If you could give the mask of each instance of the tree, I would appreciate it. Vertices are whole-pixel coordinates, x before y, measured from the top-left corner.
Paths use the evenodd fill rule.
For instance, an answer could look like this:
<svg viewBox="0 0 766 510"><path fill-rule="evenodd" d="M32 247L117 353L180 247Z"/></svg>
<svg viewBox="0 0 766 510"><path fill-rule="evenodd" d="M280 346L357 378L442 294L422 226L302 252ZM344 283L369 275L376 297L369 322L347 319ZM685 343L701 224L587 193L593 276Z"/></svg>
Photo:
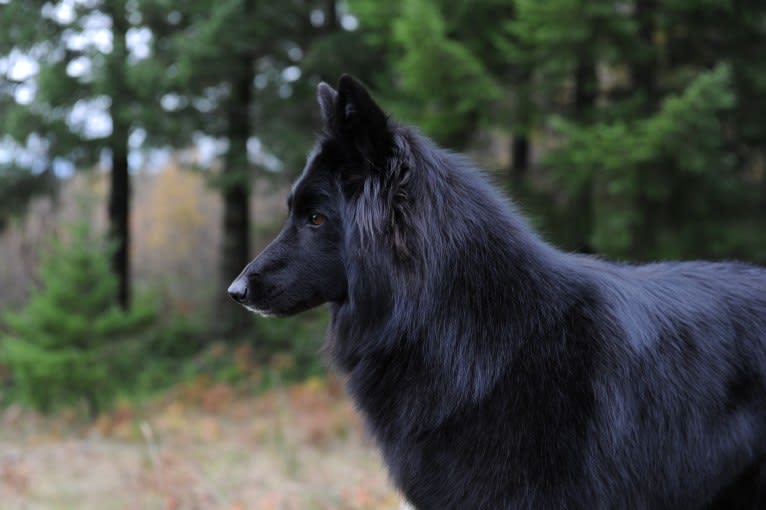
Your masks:
<svg viewBox="0 0 766 510"><path fill-rule="evenodd" d="M734 247L706 243L706 229L717 229L725 224L733 228L739 220L735 204L747 195L734 196L729 193L735 185L735 160L727 150L724 129L719 120L720 115L731 110L735 103L729 68L722 65L697 77L680 94L666 96L657 113L643 119L596 123L586 128L576 123L559 122L559 130L567 136L566 148L553 154L550 163L569 179L571 188L582 186L577 180L588 179L591 174L599 175L603 187L595 198L595 226L591 240L599 251L623 258L646 259L655 257L660 249L667 256L682 257L688 249L697 256L720 257L732 252ZM654 210L647 215L647 201ZM650 240L643 234L648 230L652 232ZM733 216L721 217L722 211Z"/></svg>
<svg viewBox="0 0 766 510"><path fill-rule="evenodd" d="M420 126L440 143L455 149L463 149L476 140L480 131L498 127L514 133L519 140L527 129L521 98L524 93L524 74L515 61L508 57L509 37L507 25L514 12L514 0L483 0L476 2L447 2L436 0L399 0L391 2L371 2L367 0L354 0L349 6L361 21L360 39L365 45L365 53L377 55L373 61L378 68L364 71L362 78L366 75L397 117Z"/></svg>
<svg viewBox="0 0 766 510"><path fill-rule="evenodd" d="M618 4L608 1L558 0L554 2L520 2L514 30L538 63L534 71L546 86L539 89L553 106L555 96L567 98L561 108L547 108L550 122L561 138L558 148L549 155L544 165L557 177L558 194L569 205L553 224L565 225L564 244L574 248L585 245L614 256L643 260L666 257L707 256L748 256L761 260L762 244L751 231L761 220L751 214L759 202L753 186L754 155L760 153L766 130L753 130L752 114L743 110L742 99L751 99L764 67L758 58L743 65L741 58L766 41L764 23L766 9L746 2L742 6L757 22L747 23L734 3L636 1ZM745 35L737 27L743 22ZM751 136L744 136L744 125Z"/></svg>
<svg viewBox="0 0 766 510"><path fill-rule="evenodd" d="M766 62L762 57L766 49L766 3L748 0L734 0L719 2L689 2L675 0L663 5L662 14L659 18L658 27L665 40L663 55L669 68L676 69L678 74L698 72L724 62L730 67L732 88L737 98L736 104L724 120L726 127L729 149L738 161L740 178L748 181L748 190L760 185L761 193L760 207L755 204L754 212L760 209L761 217L766 210L766 180L763 176L764 161L766 161L766 126L763 121L766 116L766 103L762 100L766 93ZM753 175L762 177L753 181Z"/></svg>
<svg viewBox="0 0 766 510"><path fill-rule="evenodd" d="M110 269L110 251L105 243L92 233L86 219L69 228L69 240L54 242L40 269L41 288L34 292L23 310L16 313L6 313L4 319L10 333L1 339L2 357L11 370L19 397L44 412L53 411L56 407L84 400L92 418L113 400L121 385L126 385L133 370L131 353L136 349L136 335L152 320L153 311L146 307L136 306L130 311L122 310L117 300L118 281Z"/></svg>
<svg viewBox="0 0 766 510"><path fill-rule="evenodd" d="M512 54L521 61L530 74L530 99L536 106L536 123L557 114L586 126L598 119L602 109L597 100L601 92L597 74L597 66L613 62L616 54L622 48L631 29L630 19L619 12L617 4L609 1L557 0L542 2L527 0L517 0L516 17L510 24L509 29L513 37ZM566 228L556 230L559 242L574 249L589 252L594 250L591 240L594 223L593 194L597 186L596 175L577 180L577 188L565 190L565 213L549 223L555 225L566 222ZM543 196L540 202L550 203L550 196ZM556 212L548 208L547 213Z"/></svg>
<svg viewBox="0 0 766 510"><path fill-rule="evenodd" d="M115 245L111 265L119 283L116 292L121 306L127 308L130 302L129 221L130 198L128 161L131 139L138 140L152 129L151 114L157 111L152 95L156 84L141 80L158 75L141 71L146 62L146 44L128 46L128 38L147 33L136 3L113 0L103 0L86 3L29 1L0 5L0 55L15 63L6 73L9 83L0 89L0 100L7 110L1 121L3 130L23 144L31 135L45 141L44 167L54 168L56 163L79 167L89 165L106 156L112 172L108 204L110 232ZM29 69L23 76L11 76L21 67Z"/></svg>
<svg viewBox="0 0 766 510"><path fill-rule="evenodd" d="M209 172L211 185L220 191L223 205L221 268L215 285L219 288L216 318L218 333L230 338L240 333L247 324L247 314L233 305L224 291L250 260L251 188L258 168L275 168L280 160L292 163L303 158L304 150L309 141L310 111L306 106L307 97L312 94L318 78L299 80L302 74L299 64L315 40L332 33L336 6L334 2L289 1L278 4L253 0L215 2L208 0L175 6L176 31L161 39L176 65L166 96L174 98L167 114L183 121L182 133L187 144L196 133L222 141L225 147L219 172ZM155 33L163 32L168 18L167 6L146 1L147 18ZM321 13L321 23L317 22L317 12Z"/></svg>
<svg viewBox="0 0 766 510"><path fill-rule="evenodd" d="M400 15L393 21L393 37L402 49L396 68L400 77L401 90L410 101L410 113L406 115L442 143L454 148L461 148L474 138L472 134L478 126L479 119L489 117L490 105L495 104L501 92L497 83L484 64L464 41L457 39L452 33L455 21L448 25L442 6L431 0L403 0Z"/></svg>
<svg viewBox="0 0 766 510"><path fill-rule="evenodd" d="M34 15L37 11L28 2L17 2L7 5L0 5L0 134L0 211L0 232L10 219L24 213L29 200L38 194L55 191L56 183L52 169L52 160L46 157L51 143L32 133L38 127L32 119L20 119L16 101L30 104L32 97L33 89L30 83L30 74L34 72L35 62L27 55L14 49L17 42L29 40L35 33L44 33L50 30L50 21ZM18 25L14 20L27 17L29 23ZM25 122L30 129L21 129Z"/></svg>
<svg viewBox="0 0 766 510"><path fill-rule="evenodd" d="M54 192L56 188L56 180L50 171L44 171L40 173L34 173L28 169L9 165L0 167L0 234L12 218L23 215L30 200L36 196L48 193Z"/></svg>

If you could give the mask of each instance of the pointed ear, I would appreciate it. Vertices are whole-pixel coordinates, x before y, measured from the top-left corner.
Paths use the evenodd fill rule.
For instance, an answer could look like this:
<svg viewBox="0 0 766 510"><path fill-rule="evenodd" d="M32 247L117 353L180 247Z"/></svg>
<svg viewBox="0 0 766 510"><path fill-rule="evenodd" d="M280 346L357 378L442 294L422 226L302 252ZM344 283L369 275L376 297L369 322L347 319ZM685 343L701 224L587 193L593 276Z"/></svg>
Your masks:
<svg viewBox="0 0 766 510"><path fill-rule="evenodd" d="M393 139L387 116L372 98L363 84L349 75L343 74L339 81L334 117L336 134L344 138L355 147L368 162L379 163L388 156L393 144Z"/></svg>
<svg viewBox="0 0 766 510"><path fill-rule="evenodd" d="M317 88L317 100L320 107L320 112L324 123L329 129L333 125L335 120L336 102L338 94L331 86L324 82L320 82Z"/></svg>

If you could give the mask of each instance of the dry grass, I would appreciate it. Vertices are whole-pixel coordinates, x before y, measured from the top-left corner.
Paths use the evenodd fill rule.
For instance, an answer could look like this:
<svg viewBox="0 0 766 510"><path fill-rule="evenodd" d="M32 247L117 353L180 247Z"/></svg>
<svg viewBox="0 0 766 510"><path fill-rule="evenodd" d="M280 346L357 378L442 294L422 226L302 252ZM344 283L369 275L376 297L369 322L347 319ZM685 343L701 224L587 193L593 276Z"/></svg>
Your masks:
<svg viewBox="0 0 766 510"><path fill-rule="evenodd" d="M84 425L66 414L48 420L14 407L4 411L0 428L0 499L2 510L70 509L85 510L188 510L396 509L401 501L389 484L375 448L364 435L362 424L335 381L311 380L301 385L272 391L257 397L242 395L227 386L197 380L141 407L123 404L94 424Z"/></svg>

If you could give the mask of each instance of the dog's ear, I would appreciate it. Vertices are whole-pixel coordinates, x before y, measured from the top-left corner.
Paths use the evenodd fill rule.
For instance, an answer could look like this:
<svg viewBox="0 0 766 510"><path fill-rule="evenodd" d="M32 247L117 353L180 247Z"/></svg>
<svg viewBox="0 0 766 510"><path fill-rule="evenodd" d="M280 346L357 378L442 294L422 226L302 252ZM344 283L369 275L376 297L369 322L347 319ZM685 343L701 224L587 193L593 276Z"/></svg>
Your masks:
<svg viewBox="0 0 766 510"><path fill-rule="evenodd" d="M339 94L329 85L323 81L319 83L317 90L317 100L319 104L321 116L324 123L330 130L335 123L335 119L336 101Z"/></svg>
<svg viewBox="0 0 766 510"><path fill-rule="evenodd" d="M366 162L374 165L383 164L388 156L393 144L393 139L388 117L372 98L364 85L352 77L344 74L339 80L337 96L334 101L335 107L332 120L334 133L356 149Z"/></svg>

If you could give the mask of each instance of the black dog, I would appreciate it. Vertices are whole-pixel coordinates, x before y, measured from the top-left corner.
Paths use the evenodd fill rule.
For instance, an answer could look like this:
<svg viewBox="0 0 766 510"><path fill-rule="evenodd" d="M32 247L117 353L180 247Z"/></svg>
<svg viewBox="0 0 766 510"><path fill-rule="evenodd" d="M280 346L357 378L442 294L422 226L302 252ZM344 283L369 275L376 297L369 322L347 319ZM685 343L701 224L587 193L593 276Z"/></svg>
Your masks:
<svg viewBox="0 0 766 510"><path fill-rule="evenodd" d="M233 282L228 292L248 309L268 315L287 316L327 302L332 314L326 345L332 363L348 377L347 387L381 448L394 482L418 509L627 509L766 508L766 269L740 263L685 262L630 266L559 252L534 234L516 210L463 158L442 150L412 129L391 122L360 83L344 75L336 91L322 83L317 92L326 128L288 199L290 215L281 233Z"/></svg>

